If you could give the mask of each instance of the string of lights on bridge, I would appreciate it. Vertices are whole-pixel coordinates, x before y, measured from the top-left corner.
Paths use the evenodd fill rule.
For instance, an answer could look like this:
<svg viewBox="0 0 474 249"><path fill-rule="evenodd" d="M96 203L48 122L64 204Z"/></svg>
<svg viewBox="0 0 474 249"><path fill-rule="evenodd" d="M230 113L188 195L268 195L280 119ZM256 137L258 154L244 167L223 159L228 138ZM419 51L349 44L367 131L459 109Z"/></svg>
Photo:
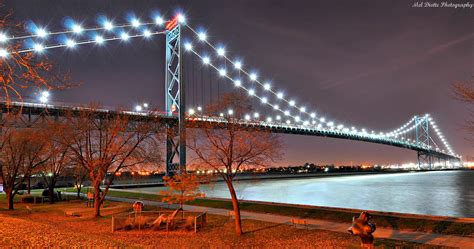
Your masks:
<svg viewBox="0 0 474 249"><path fill-rule="evenodd" d="M244 115L244 119L248 121L264 119L266 123L285 123L292 126L292 119L296 123L300 123L306 128L321 130L337 130L344 133L370 137L376 139L395 139L402 135L401 140L412 141L402 136L417 128L420 124L415 117L402 126L389 132L367 132L366 129L349 128L341 124L336 125L334 121L328 121L324 116L317 117L316 112L312 112L304 106L297 105L295 100L287 97L282 91L278 91L269 81L265 81L255 72L250 72L246 70L241 60L232 60L226 51L226 47L213 45L204 31L199 32L186 23L186 17L182 14L177 14L176 18L180 24L187 27L196 36L197 40L211 48L216 56L216 61L220 58L230 63L238 74L238 78L231 77L225 66L219 66L213 63L213 59L209 56L200 54L194 47L191 42L186 42L184 46L185 50L199 57L203 64L213 68L220 76L229 80L236 87L246 92L250 96L258 99L261 103L270 107L279 114L274 117L261 117L258 112ZM152 22L143 22L135 17L131 18L128 23L120 24L114 24L111 20L103 18L99 27L85 28L78 22L70 22L67 30L50 32L45 27L35 26L33 33L19 36L10 36L4 32L0 32L0 58L7 59L11 55L17 53L27 53L32 52L40 54L49 49L60 48L74 48L79 45L92 44L102 45L106 42L119 40L124 41L140 37L147 38L168 32L162 28L169 21L159 15L155 15ZM259 95L254 88L246 87L241 77L241 73L248 78L249 82L255 83L266 92L287 105L286 109L279 105L270 101L264 94ZM455 154L447 141L429 114L424 116L430 125L451 155ZM38 40L29 47L10 51L4 46L12 42L27 41L33 39ZM45 45L48 38L54 36L61 37L61 43ZM41 103L46 103L49 98L49 92L42 92L39 99ZM202 107L188 109L188 114L195 115L197 111L202 113ZM88 36L92 39L80 39L90 32L94 37ZM228 109L226 115L232 115L234 110ZM299 115L306 115L308 119L303 118ZM142 111L142 106L135 111ZM152 29L158 27L159 31ZM221 112L220 116L225 115Z"/></svg>

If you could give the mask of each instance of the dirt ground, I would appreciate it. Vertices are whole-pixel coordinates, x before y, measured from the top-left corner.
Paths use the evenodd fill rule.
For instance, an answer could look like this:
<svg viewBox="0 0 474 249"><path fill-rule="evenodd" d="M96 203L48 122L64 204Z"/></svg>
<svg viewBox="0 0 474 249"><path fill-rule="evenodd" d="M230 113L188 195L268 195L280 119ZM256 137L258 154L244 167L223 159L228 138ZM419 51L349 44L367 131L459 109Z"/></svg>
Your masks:
<svg viewBox="0 0 474 249"><path fill-rule="evenodd" d="M112 247L141 248L277 248L359 248L359 239L348 234L317 230L306 230L293 228L292 226L247 220L243 221L244 235L239 237L235 235L233 221L225 217L210 215L208 219L208 225L201 231L197 233L185 231L173 231L168 233L164 231L111 231L111 213L116 212L123 212L128 204L118 203L110 203L105 206L111 210L103 212L104 217L98 218L91 218L92 209L87 210L83 202L74 201L54 204L47 204L29 205L33 212L27 213L26 204L16 204L16 211L10 211L0 208L0 247L73 247L95 247L99 248ZM425 246L385 240L376 240L376 246L382 248L405 248L410 247L429 248ZM69 210L80 211L83 216L79 217L66 216L64 212Z"/></svg>

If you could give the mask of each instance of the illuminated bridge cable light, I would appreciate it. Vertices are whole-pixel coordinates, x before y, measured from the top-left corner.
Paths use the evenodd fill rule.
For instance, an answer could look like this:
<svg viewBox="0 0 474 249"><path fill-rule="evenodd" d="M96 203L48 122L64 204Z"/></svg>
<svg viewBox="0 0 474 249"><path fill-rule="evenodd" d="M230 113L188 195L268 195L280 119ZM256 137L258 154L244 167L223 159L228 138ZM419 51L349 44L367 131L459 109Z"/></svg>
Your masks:
<svg viewBox="0 0 474 249"><path fill-rule="evenodd" d="M9 39L5 33L0 33L0 43L4 43L8 41L8 39Z"/></svg>
<svg viewBox="0 0 474 249"><path fill-rule="evenodd" d="M362 130L358 133L356 129L352 130L351 129L339 126L338 132L349 133L356 133L362 136L370 136L371 139L378 140L386 140L389 136L394 136L405 128L409 128L413 129L412 127L408 127L408 125L404 125L400 130L398 129L393 132L388 132L380 134L379 132L370 134L362 132ZM265 85L259 81L256 77L242 69L240 71L247 75L250 79L255 78L255 82L260 85L265 89ZM248 89L242 86L241 88L257 98L261 100L264 98L254 94L255 89ZM279 99L281 99L289 104L290 100L286 99L281 95ZM328 125L332 131L334 126L333 122L329 122ZM233 62L224 55L223 57L236 67L234 62ZM205 42L213 48L217 53L217 48L213 46L206 40ZM297 108L301 111L301 106L297 106L295 102L292 107ZM235 80L226 75L225 77L227 78L235 84ZM311 112L307 112L305 108L303 112L311 117ZM274 94L278 97L278 93L270 89L270 92ZM219 69L210 63L211 67L218 71ZM269 106L274 107L273 103L267 103ZM196 55L202 58L197 52L193 51ZM321 124L317 125L321 128L319 129L324 129ZM282 110L278 110L282 112Z"/></svg>

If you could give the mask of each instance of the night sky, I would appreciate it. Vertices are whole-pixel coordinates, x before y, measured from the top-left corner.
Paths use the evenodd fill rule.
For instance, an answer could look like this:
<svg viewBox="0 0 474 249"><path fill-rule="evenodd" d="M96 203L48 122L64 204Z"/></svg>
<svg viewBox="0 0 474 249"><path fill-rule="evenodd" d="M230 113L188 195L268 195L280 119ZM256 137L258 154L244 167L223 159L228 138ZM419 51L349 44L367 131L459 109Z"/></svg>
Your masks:
<svg viewBox="0 0 474 249"><path fill-rule="evenodd" d="M455 151L460 154L474 156L472 145L462 127L469 113L466 105L454 99L450 84L455 81L469 81L474 74L474 9L430 8L412 8L414 1L310 1L304 0L200 1L84 0L8 0L5 6L14 10L15 19L19 21L31 20L37 23L47 25L49 30L63 29L60 25L66 16L92 24L100 13L115 18L116 22L124 22L124 16L132 11L144 20L150 19L152 9L170 15L182 8L192 26L206 28L212 41L223 42L231 55L243 57L245 63L273 81L275 86L302 103L331 119L375 130L391 130L399 127L416 114L431 113ZM164 84L164 39L156 37L151 41L133 40L127 44L112 42L101 48L86 45L70 52L63 49L48 52L48 57L62 68L69 70L74 81L83 83L81 87L53 93L53 100L69 103L86 103L98 101L107 106L130 106L145 101L159 108L163 106ZM284 160L277 164L330 163L402 163L416 160L416 152L375 144L318 137L284 135L286 150Z"/></svg>

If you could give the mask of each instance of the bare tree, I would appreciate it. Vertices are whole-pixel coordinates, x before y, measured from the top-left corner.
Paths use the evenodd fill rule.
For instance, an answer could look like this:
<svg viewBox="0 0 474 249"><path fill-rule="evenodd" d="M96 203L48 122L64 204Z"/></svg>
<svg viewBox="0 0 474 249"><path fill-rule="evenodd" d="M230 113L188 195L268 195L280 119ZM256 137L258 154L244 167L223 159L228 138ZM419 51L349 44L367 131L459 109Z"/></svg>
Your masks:
<svg viewBox="0 0 474 249"><path fill-rule="evenodd" d="M453 83L453 88L455 95L457 99L465 102L471 105L471 107L474 105L474 77L473 79L472 77L471 82L461 83L462 82L457 82ZM471 109L470 117L467 121L467 127L468 131L472 134L474 133L474 111Z"/></svg>
<svg viewBox="0 0 474 249"><path fill-rule="evenodd" d="M145 120L131 120L130 117L120 112L101 112L99 108L91 107L81 111L76 115L72 113L68 114L66 120L63 124L67 131L63 136L63 143L69 146L75 161L86 170L90 181L94 190L94 199L95 217L100 216L100 208L105 198L117 172L129 167L142 163L147 163L147 153L149 141L156 139L157 125L160 122ZM105 188L102 195L101 185L104 184Z"/></svg>
<svg viewBox="0 0 474 249"><path fill-rule="evenodd" d="M43 138L48 147L44 151L44 158L48 158L42 166L40 172L48 188L49 194L49 201L52 205L55 201L55 195L54 190L59 177L63 175L67 167L71 166L71 152L69 146L63 143L61 143L61 139L66 131L64 126L59 125L54 122L50 122L44 130L43 134Z"/></svg>
<svg viewBox="0 0 474 249"><path fill-rule="evenodd" d="M14 209L13 201L21 186L24 182L25 178L31 171L31 165L37 165L36 163L32 164L30 157L32 153L31 151L37 151L41 145L36 132L31 129L24 129L2 128L2 139L0 145L0 179L2 180L7 199L7 203L8 209Z"/></svg>
<svg viewBox="0 0 474 249"><path fill-rule="evenodd" d="M46 89L62 89L69 85L69 78L68 74L61 74L56 69L45 57L37 57L32 52L26 53L17 52L22 49L23 44L18 42L8 40L2 44L2 53L7 52L6 56L0 57L0 97L6 101L8 107L13 99L23 100L22 93L25 89L34 88L37 90ZM0 0L0 30L8 32L7 36L17 36L25 33L24 26L20 23L15 23L12 19L12 11L4 7L3 0Z"/></svg>
<svg viewBox="0 0 474 249"><path fill-rule="evenodd" d="M282 154L282 144L278 136L263 130L257 131L243 130L238 123L244 120L244 115L252 110L247 98L236 94L230 94L224 96L217 104L209 106L207 109L210 114L218 115L221 113L227 113L222 118L225 122L213 124L209 123L201 125L198 129L189 130L188 140L189 138L188 146L196 155L195 162L201 166L216 170L226 183L232 200L235 217L235 228L238 235L242 234L241 220L239 202L236 192L233 185L233 181L238 171L243 167L263 167L276 160L280 159Z"/></svg>

